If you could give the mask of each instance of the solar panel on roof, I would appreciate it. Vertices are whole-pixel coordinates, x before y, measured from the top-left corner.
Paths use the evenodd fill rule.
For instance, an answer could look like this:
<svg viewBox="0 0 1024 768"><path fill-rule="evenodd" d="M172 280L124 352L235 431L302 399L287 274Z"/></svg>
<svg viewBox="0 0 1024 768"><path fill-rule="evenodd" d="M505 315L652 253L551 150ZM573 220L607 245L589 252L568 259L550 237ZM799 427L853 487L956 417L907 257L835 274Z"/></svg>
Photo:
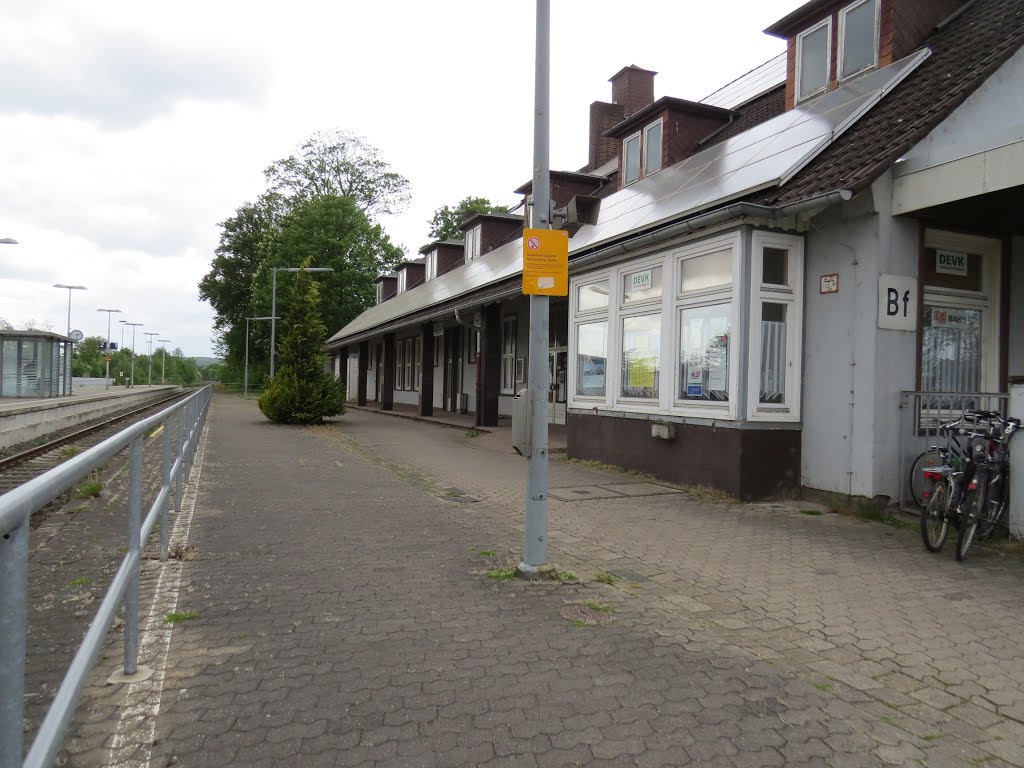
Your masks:
<svg viewBox="0 0 1024 768"><path fill-rule="evenodd" d="M619 238L635 229L645 228L719 205L768 187L784 184L905 78L930 54L927 48L900 61L859 78L640 181L604 199L597 225L583 227L570 241L570 254ZM522 270L522 244L517 239L466 265L420 285L364 312L330 340L341 340L516 275Z"/></svg>
<svg viewBox="0 0 1024 768"><path fill-rule="evenodd" d="M787 71L787 54L784 52L733 81L701 100L705 104L731 109L743 104L786 81Z"/></svg>

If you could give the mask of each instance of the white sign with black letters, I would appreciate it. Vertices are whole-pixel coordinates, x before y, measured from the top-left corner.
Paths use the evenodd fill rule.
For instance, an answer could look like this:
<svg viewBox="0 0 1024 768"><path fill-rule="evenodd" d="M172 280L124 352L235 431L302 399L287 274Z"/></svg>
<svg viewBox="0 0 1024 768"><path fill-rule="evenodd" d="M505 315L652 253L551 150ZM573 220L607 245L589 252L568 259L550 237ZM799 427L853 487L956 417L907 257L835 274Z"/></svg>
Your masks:
<svg viewBox="0 0 1024 768"><path fill-rule="evenodd" d="M936 272L940 274L944 274L960 276L967 276L968 272L968 253L943 250L936 250Z"/></svg>
<svg viewBox="0 0 1024 768"><path fill-rule="evenodd" d="M882 274L879 278L878 309L878 328L885 329L907 331L916 331L918 322L918 289L917 278Z"/></svg>

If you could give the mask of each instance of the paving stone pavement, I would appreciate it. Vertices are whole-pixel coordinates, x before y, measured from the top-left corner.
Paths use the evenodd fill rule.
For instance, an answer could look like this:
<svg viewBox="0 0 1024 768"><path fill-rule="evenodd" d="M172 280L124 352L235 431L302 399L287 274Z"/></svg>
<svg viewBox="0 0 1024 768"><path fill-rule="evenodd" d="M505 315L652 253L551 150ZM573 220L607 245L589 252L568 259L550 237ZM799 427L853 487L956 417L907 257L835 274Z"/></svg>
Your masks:
<svg viewBox="0 0 1024 768"><path fill-rule="evenodd" d="M946 556L927 556L910 533L834 516L806 516L790 505L741 505L702 500L689 494L551 502L551 561L580 575L580 583L494 581L484 571L512 562L521 549L523 462L500 443L501 434L471 438L458 431L361 412L322 427L286 428L266 424L252 402L220 395L211 410L190 538L196 558L178 564L176 610L197 612L195 619L158 630L170 641L160 694L140 708L130 697L130 687L103 684L111 670L101 665L87 691L63 760L67 765L525 765L835 765L1024 765L1024 665L1015 642L1024 629L1024 569L1019 560L980 552L964 568ZM551 487L620 484L633 478L556 459ZM142 736L135 750L115 749L110 723L120 720L122 734ZM154 564L146 584L159 593Z"/></svg>

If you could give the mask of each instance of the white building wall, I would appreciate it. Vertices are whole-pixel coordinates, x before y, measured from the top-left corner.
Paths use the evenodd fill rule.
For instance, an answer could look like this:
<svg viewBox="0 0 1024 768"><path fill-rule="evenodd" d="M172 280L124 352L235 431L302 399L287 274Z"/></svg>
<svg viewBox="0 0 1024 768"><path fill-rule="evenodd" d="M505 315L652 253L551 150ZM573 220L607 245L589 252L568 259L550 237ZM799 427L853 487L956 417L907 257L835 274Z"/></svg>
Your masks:
<svg viewBox="0 0 1024 768"><path fill-rule="evenodd" d="M807 237L802 454L802 484L811 488L859 496L898 495L899 392L915 388L916 333L877 329L878 282L881 274L916 276L919 256L919 223L910 219L894 219L889 215L891 180L887 174L868 191L846 204L832 208L816 218ZM820 276L834 273L839 274L839 293L820 294Z"/></svg>

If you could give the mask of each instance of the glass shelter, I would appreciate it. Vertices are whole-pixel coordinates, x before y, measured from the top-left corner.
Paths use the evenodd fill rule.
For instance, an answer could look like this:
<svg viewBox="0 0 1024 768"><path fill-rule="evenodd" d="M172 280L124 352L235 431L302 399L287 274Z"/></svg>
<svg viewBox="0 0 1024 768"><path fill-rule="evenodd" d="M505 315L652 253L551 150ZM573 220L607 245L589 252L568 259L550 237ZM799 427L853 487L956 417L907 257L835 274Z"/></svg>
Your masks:
<svg viewBox="0 0 1024 768"><path fill-rule="evenodd" d="M64 396L71 394L71 362L73 341L65 336L49 332L0 330L0 398L31 398Z"/></svg>

